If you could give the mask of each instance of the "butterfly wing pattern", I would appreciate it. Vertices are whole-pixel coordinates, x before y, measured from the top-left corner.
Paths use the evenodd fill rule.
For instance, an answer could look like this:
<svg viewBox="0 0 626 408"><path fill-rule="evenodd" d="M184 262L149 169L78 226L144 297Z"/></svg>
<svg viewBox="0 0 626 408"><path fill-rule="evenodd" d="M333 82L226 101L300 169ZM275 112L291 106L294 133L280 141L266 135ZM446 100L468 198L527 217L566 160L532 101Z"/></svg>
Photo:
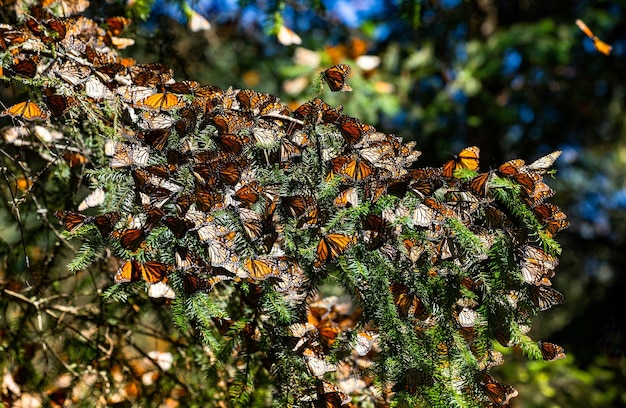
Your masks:
<svg viewBox="0 0 626 408"><path fill-rule="evenodd" d="M33 21L11 28L25 37L5 35L0 45L10 41L15 62L5 73L16 80L48 76L55 88L44 93L45 104L30 100L13 105L0 112L16 121L55 123L62 115L81 115L78 107L107 105L107 111L123 112L123 121L115 120L119 137L110 143L107 173L119 181L117 190L108 189L98 215L62 210L54 212L67 234L107 243L123 262L112 280L121 285L131 283L168 288L168 297L193 297L200 293L253 305L282 304L304 313L294 315L290 326L281 326L286 319L257 318L259 323L242 331L251 343L268 345L260 337L282 333L290 346L279 351L294 354L310 376L309 391L297 397L315 406L338 407L350 402L350 395L377 384L369 375L361 376L364 358L381 358L392 343L396 361L412 361L411 351L400 346L407 335L431 357L430 366L416 366L393 372L393 393L415 394L441 380L468 385L471 379L455 379L447 368L452 360L466 364L490 360L490 346L474 347L477 333L494 332L503 343L513 347L509 326L525 327L530 315L562 303L565 297L550 285L557 269L559 248L553 237L568 225L566 214L547 201L555 192L542 180L558 157L559 151L528 164L518 158L481 174L478 146L466 147L440 167L418 169L416 143L406 143L316 99L292 111L275 96L250 90L224 89L191 81L174 82L172 70L160 64L137 64L119 57L110 38L119 36L130 20L110 17L100 25L82 17L79 25L74 19ZM503 407L518 393L514 388L501 384L486 374L474 380L475 389L463 397ZM366 307L358 308L332 297L317 296L318 286L330 277L341 282ZM351 67L339 63L320 74L332 91L352 91L346 80ZM565 357L563 349L551 343L539 342L534 354L551 361ZM391 316L406 327L401 331L378 331L380 315ZM447 298L444 307L435 284L457 288L454 301ZM531 221L521 222L506 206L515 201ZM506 275L490 269L501 259L511 259ZM358 377L361 386L348 391L349 380ZM327 381L327 372L335 372L336 385ZM448 319L449 325L439 331L438 322ZM56 51L33 54L31 50L52 49Z"/></svg>

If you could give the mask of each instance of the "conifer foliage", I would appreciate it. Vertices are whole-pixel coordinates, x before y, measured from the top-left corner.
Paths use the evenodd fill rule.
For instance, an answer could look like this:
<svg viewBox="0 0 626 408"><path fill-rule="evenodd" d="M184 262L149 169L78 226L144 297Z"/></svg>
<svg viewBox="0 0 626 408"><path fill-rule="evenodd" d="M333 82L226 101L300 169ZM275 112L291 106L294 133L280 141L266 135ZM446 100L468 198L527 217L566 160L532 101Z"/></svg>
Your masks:
<svg viewBox="0 0 626 408"><path fill-rule="evenodd" d="M564 296L551 286L560 250L553 237L569 224L563 211L546 201L555 192L543 181L559 151L531 163L513 159L492 170L480 172L479 147L467 147L439 168L420 168L415 142L404 143L392 134L385 134L317 98L292 111L274 96L247 89L221 89L189 80L175 81L172 70L158 63L142 64L119 57L115 50L133 41L119 37L130 21L119 16L97 21L77 15L76 1L33 5L10 25L0 27L0 45L5 80L31 88L32 98L6 108L0 115L14 118L13 132L34 132L35 124L50 128L74 128L66 133L78 147L83 142L81 129L96 126L89 157L95 192L83 207L99 207L98 215L86 215L74 207L51 210L69 236L86 241L71 268L84 269L106 245L123 261L107 294L117 299L143 295L135 289L144 284L150 297L169 303L180 330L192 330L205 344L215 367L227 378L231 402L246 405L264 377L272 379L272 401L281 406L389 406L393 400L435 406L507 406L518 391L490 376L489 369L504 362L494 343L519 348L531 358L554 360L566 356L559 346L527 337L534 314L564 302ZM346 91L349 67L342 64L321 74L332 90ZM68 160L88 160L72 149L64 148ZM329 285L339 288L341 296L324 296Z"/></svg>

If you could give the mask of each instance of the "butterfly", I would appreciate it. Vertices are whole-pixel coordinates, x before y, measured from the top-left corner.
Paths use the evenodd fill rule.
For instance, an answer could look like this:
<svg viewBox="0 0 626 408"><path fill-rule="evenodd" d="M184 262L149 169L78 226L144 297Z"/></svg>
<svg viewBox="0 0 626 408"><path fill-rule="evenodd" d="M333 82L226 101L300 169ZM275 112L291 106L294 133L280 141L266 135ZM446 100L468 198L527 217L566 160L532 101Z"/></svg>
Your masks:
<svg viewBox="0 0 626 408"><path fill-rule="evenodd" d="M191 80L183 80L181 81L177 81L170 84L165 84L165 89L170 92L180 94L192 94L201 86L198 82Z"/></svg>
<svg viewBox="0 0 626 408"><path fill-rule="evenodd" d="M77 86L83 84L87 80L91 73L91 70L86 66L69 60L64 63L59 63L54 65L51 69L52 73L56 76L69 84L73 86Z"/></svg>
<svg viewBox="0 0 626 408"><path fill-rule="evenodd" d="M499 166L498 171L501 175L505 176L510 177L517 175L523 169L525 165L525 161L521 159L514 159L506 162Z"/></svg>
<svg viewBox="0 0 626 408"><path fill-rule="evenodd" d="M534 304L538 307L540 311L544 311L549 309L553 306L561 304L565 302L565 297L559 292L551 287L543 285L537 286L531 286L531 293L530 291L531 299Z"/></svg>
<svg viewBox="0 0 626 408"><path fill-rule="evenodd" d="M562 359L566 357L563 347L557 345L553 343L539 341L538 343L540 350L542 354L542 358L547 361L552 361Z"/></svg>
<svg viewBox="0 0 626 408"><path fill-rule="evenodd" d="M484 378L482 382L485 388L487 396L491 401L491 402L497 406L500 406L508 404L510 400L518 395L518 391L513 387L509 385L497 382L494 378L487 374L484 374Z"/></svg>
<svg viewBox="0 0 626 408"><path fill-rule="evenodd" d="M68 232L73 232L81 226L85 224L89 224L93 223L99 230L102 236L106 237L111 233L114 226L120 219L121 215L119 213L115 212L106 213L95 217L87 216L86 215L70 211L63 211L59 210L54 212L54 216L56 217Z"/></svg>
<svg viewBox="0 0 626 408"><path fill-rule="evenodd" d="M319 215L319 208L314 196L291 196L283 197L282 200L283 205L287 213L293 217L299 219L301 223L313 224L317 223Z"/></svg>
<svg viewBox="0 0 626 408"><path fill-rule="evenodd" d="M562 153L562 151L555 151L538 159L526 166L528 170L538 174L544 174L553 164L560 156Z"/></svg>
<svg viewBox="0 0 626 408"><path fill-rule="evenodd" d="M358 191L356 187L351 187L345 189L339 193L339 195L335 198L333 202L336 207L340 208L344 208L350 206L354 207L359 205L359 200Z"/></svg>
<svg viewBox="0 0 626 408"><path fill-rule="evenodd" d="M397 308L400 315L404 317L423 319L427 317L425 306L418 296L411 294L407 286L400 284L391 284L390 289L392 294Z"/></svg>
<svg viewBox="0 0 626 408"><path fill-rule="evenodd" d="M261 187L257 181L252 181L242 185L236 190L234 195L237 200L246 204L250 205L255 203L259 200L261 191Z"/></svg>
<svg viewBox="0 0 626 408"><path fill-rule="evenodd" d="M112 236L119 240L121 247L129 251L134 252L138 250L141 246L145 244L146 233L143 229L137 228L131 228L129 229L113 231Z"/></svg>
<svg viewBox="0 0 626 408"><path fill-rule="evenodd" d="M144 99L137 101L135 105L138 107L146 109L166 111L166 110L177 109L181 108L187 104L178 96L174 94L170 93L156 93L149 96Z"/></svg>
<svg viewBox="0 0 626 408"><path fill-rule="evenodd" d="M450 178L453 177L455 171L459 169L477 170L479 166L479 154L480 150L477 146L472 146L463 149L460 153L450 160L443 165L443 176Z"/></svg>
<svg viewBox="0 0 626 408"><path fill-rule="evenodd" d="M84 198L81 202L78 207L78 211L83 211L88 208L96 207L104 203L105 195L103 188L98 188L93 191Z"/></svg>
<svg viewBox="0 0 626 408"><path fill-rule="evenodd" d="M313 401L313 406L316 408L338 408L349 403L352 399L340 390L335 384L322 380L317 387L317 399Z"/></svg>
<svg viewBox="0 0 626 408"><path fill-rule="evenodd" d="M149 261L145 263L141 263L132 259L131 261L127 261L119 268L114 277L115 283L121 283L134 282L143 279L146 283L155 284L162 281L165 277L169 268L166 264L156 261Z"/></svg>
<svg viewBox="0 0 626 408"><path fill-rule="evenodd" d="M165 146L171 133L171 128L164 128L160 129L156 129L148 130L137 132L136 137L141 140L154 149L158 150L162 150Z"/></svg>
<svg viewBox="0 0 626 408"><path fill-rule="evenodd" d="M336 123L337 128L346 141L351 144L356 144L361 141L361 140L364 135L372 133L376 131L375 127L362 123L358 119L347 116L342 116Z"/></svg>
<svg viewBox="0 0 626 408"><path fill-rule="evenodd" d="M331 91L336 92L340 91L343 92L349 92L353 90L349 85L345 83L346 78L351 70L350 66L346 64L338 64L326 70L321 73L321 77L330 87Z"/></svg>
<svg viewBox="0 0 626 408"><path fill-rule="evenodd" d="M17 119L23 119L27 121L33 121L39 119L44 120L48 118L48 114L41 109L38 105L33 102L29 101L24 101L11 106L2 112L1 111L0 116L10 116Z"/></svg>
<svg viewBox="0 0 626 408"><path fill-rule="evenodd" d="M131 19L125 17L117 16L105 18L104 23L107 29L107 33L111 36L119 36L123 32L125 28L131 24Z"/></svg>
<svg viewBox="0 0 626 408"><path fill-rule="evenodd" d="M55 94L48 87L44 91L44 101L48 107L53 117L60 116L66 113L70 108L74 106L76 101L74 97Z"/></svg>
<svg viewBox="0 0 626 408"><path fill-rule="evenodd" d="M262 258L254 259L249 258L244 261L244 267L248 273L248 277L254 280L263 280L272 277L276 277L280 275L280 272L275 263L273 259L265 257L266 258Z"/></svg>
<svg viewBox="0 0 626 408"><path fill-rule="evenodd" d="M542 203L532 207L534 213L538 216L539 220L543 225L547 234L551 237L553 237L559 232L569 226L569 222L565 213L561 211L558 206L548 203Z"/></svg>
<svg viewBox="0 0 626 408"><path fill-rule="evenodd" d="M315 254L314 267L319 268L327 262L335 258L345 251L349 246L355 242L354 236L338 233L332 233L330 234L324 234L317 246Z"/></svg>
<svg viewBox="0 0 626 408"><path fill-rule="evenodd" d="M329 362L324 358L325 356L321 353L319 353L310 348L306 348L302 353L308 368L311 374L316 377L321 378L324 374L328 372L332 372L337 370L337 365Z"/></svg>
<svg viewBox="0 0 626 408"><path fill-rule="evenodd" d="M14 59L13 64L6 68L8 72L19 75L26 78L34 78L37 73L37 67L38 59L33 57L29 58L20 59L18 58Z"/></svg>
<svg viewBox="0 0 626 408"><path fill-rule="evenodd" d="M546 253L541 248L528 245L522 249L520 266L521 268L522 276L525 282L532 285L546 284L546 280L554 276L554 270L558 264L558 259Z"/></svg>
<svg viewBox="0 0 626 408"><path fill-rule="evenodd" d="M486 196L488 191L488 186L490 178L492 173L488 172L486 173L480 174L470 181L470 189L474 192L480 196Z"/></svg>
<svg viewBox="0 0 626 408"><path fill-rule="evenodd" d="M612 50L612 46L602 41L593 34L593 33L584 22L579 19L578 18L575 22L579 29L593 41L594 46L596 50L608 56Z"/></svg>
<svg viewBox="0 0 626 408"><path fill-rule="evenodd" d="M141 167L146 165L149 157L149 148L138 145L139 144L134 145L118 142L114 146L114 152L110 161L110 168L117 169L135 166Z"/></svg>
<svg viewBox="0 0 626 408"><path fill-rule="evenodd" d="M327 179L332 179L333 174L344 174L356 181L359 181L367 178L373 174L373 170L371 164L366 160L357 155L347 156L344 155L333 158L331 161L332 170Z"/></svg>
<svg viewBox="0 0 626 408"><path fill-rule="evenodd" d="M193 222L189 220L182 218L174 216L166 216L162 218L163 224L173 233L176 238L180 239L184 237L190 229L191 229L195 226Z"/></svg>

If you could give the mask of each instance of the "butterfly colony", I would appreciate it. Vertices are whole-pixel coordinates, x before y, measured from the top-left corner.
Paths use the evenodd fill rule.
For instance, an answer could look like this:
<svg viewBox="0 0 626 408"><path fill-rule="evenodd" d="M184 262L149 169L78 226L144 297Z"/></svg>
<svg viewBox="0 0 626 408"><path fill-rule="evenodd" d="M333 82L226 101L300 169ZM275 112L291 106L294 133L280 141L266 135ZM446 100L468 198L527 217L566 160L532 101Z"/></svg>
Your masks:
<svg viewBox="0 0 626 408"><path fill-rule="evenodd" d="M494 344L520 349L531 358L549 360L565 358L561 346L533 340L527 335L534 315L564 302L564 296L551 286L561 249L553 238L568 225L567 216L548 200L555 193L544 180L560 151L530 162L512 159L493 169L481 169L479 147L467 147L438 167L420 167L416 142L406 143L315 98L292 111L275 96L246 89L223 89L189 80L175 80L173 70L159 63L142 64L120 57L116 51L133 41L119 37L131 21L121 17L92 20L49 3L31 7L16 24L0 26L3 81L21 82L37 90L31 98L0 111L21 129L95 119L103 123L102 136L87 163L79 160L75 165L89 165L96 189L78 209L70 208L51 210L67 235L85 240L93 248L108 246L121 261L112 289L140 296L142 290L181 311L207 339L238 338L225 359L253 358L274 377L274 398L298 407L389 406L394 399L428 402L463 401L468 406L508 406L518 391L493 379L488 370L504 362ZM339 64L319 74L331 91L349 91L349 65ZM198 299L212 306L205 316L190 307ZM325 296L323 285L341 287L341 296ZM87 105L99 113L95 118L85 114Z"/></svg>

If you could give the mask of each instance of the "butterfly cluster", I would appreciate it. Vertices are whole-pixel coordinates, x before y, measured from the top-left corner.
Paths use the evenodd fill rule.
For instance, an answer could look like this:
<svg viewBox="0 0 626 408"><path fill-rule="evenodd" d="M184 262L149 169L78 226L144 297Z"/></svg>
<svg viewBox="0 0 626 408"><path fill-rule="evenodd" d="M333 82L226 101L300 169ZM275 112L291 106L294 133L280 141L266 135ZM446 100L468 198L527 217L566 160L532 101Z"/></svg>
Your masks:
<svg viewBox="0 0 626 408"><path fill-rule="evenodd" d="M183 299L205 296L233 303L233 309L256 308L244 326L224 317L217 331L238 330L245 343L273 358L270 370L283 374L284 386L295 384L297 403L336 407L367 399L385 407L395 395L419 395L426 389L457 393L473 403L505 407L518 391L498 382L486 372L503 360L493 348L491 338L508 347L517 345L529 354L549 361L565 357L561 347L545 342L535 343L526 335L533 315L565 301L562 294L551 287L560 251L553 237L568 225L566 214L546 200L555 193L544 181L559 151L528 164L517 159L480 173L479 147L467 147L440 167L418 168L415 144L381 132L317 98L292 111L275 96L246 89L223 89L190 81L176 81L172 70L160 64L139 64L120 58L114 49L124 43L118 37L129 20L111 17L100 24L84 17L54 17L38 6L18 25L0 28L0 49L13 59L3 74L17 80L26 78L44 84L43 106L31 101L19 103L0 113L21 121L45 120L79 112L80 105L99 106L103 111L120 113L121 120L110 120L111 133L103 143L108 165L93 171L96 178L109 186L101 214L92 216L67 209L53 213L69 233L108 244L123 261L113 278L118 284L145 282L152 298ZM321 75L333 91L347 91L348 65L336 65ZM337 280L355 304L318 296L319 286L331 279ZM374 380L386 363L382 384ZM279 308L291 317L277 319Z"/></svg>

